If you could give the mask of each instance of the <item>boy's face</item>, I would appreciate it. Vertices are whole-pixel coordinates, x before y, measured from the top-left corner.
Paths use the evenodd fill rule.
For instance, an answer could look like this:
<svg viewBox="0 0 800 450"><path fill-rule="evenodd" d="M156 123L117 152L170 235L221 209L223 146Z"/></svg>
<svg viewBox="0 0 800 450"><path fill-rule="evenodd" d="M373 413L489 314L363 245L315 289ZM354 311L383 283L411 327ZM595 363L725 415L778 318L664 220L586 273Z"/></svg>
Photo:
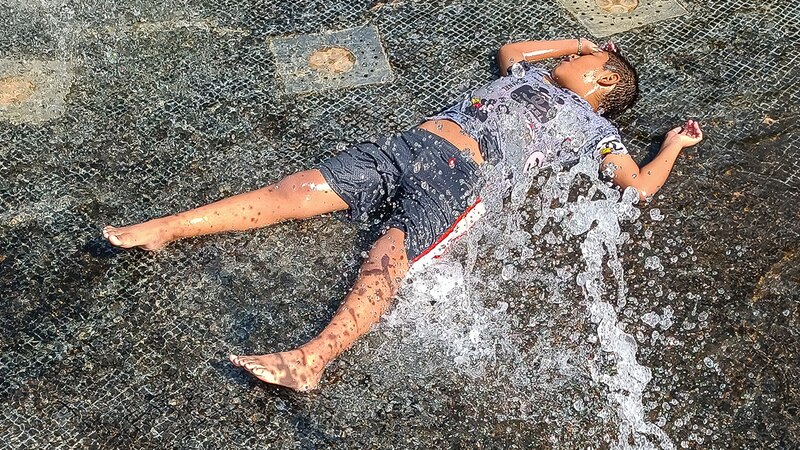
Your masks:
<svg viewBox="0 0 800 450"><path fill-rule="evenodd" d="M575 54L564 57L561 61L553 70L551 74L553 79L561 86L580 94L594 90L599 86L602 87L608 86L609 80L616 79L614 73L604 68L609 58L608 53L604 51L599 51L592 54L580 56Z"/></svg>

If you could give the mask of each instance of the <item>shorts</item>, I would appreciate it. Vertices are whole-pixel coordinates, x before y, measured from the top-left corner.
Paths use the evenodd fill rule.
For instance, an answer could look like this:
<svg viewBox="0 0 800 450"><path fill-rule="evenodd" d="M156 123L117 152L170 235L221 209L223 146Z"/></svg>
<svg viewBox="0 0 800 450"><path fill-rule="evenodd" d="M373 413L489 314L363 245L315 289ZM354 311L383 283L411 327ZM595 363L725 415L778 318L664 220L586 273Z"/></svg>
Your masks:
<svg viewBox="0 0 800 450"><path fill-rule="evenodd" d="M317 166L330 187L349 205L348 218L355 221L365 221L379 208L388 204L390 208L389 218L383 224L388 228L398 228L405 232L405 243L408 260L413 264L430 253L437 257L455 236L453 232L476 219L464 220L480 201L477 196L480 181L478 166L467 153L463 152L446 140L423 129L415 128L403 133L359 144L324 161Z"/></svg>

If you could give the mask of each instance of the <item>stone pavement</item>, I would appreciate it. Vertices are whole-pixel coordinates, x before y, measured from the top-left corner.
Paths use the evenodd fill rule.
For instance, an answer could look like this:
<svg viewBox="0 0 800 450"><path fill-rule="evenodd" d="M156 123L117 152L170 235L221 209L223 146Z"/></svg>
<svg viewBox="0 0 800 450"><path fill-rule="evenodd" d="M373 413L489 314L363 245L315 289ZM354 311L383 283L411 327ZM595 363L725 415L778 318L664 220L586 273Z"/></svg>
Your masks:
<svg viewBox="0 0 800 450"><path fill-rule="evenodd" d="M644 400L648 420L663 429L677 448L798 448L800 444L800 330L800 215L799 2L703 0L689 3L658 1L579 1L376 1L92 0L73 2L6 0L0 10L0 448L388 448L609 448L617 441L614 413L587 374L578 370L569 384L549 384L535 406L489 388L489 380L463 375L435 352L405 347L401 335L375 331L328 369L319 392L301 395L259 384L226 362L226 353L279 351L307 340L325 325L355 276L366 233L329 217L252 232L187 240L155 253L113 250L99 238L101 225L137 222L256 188L309 165L362 138L406 128L446 106L468 88L497 76L493 53L508 41L602 35L612 22L628 30L612 36L640 70L644 99L619 122L635 158L651 156L664 132L686 117L700 119L707 140L680 160L668 184L630 231L624 260L631 302L618 312L627 331L638 338L638 360L654 372ZM571 325L592 336L577 299L566 316L555 309L542 327L568 348ZM512 290L505 300L519 305L520 321L540 307ZM354 30L337 41L324 41L342 30ZM316 69L301 64L315 52ZM629 442L632 448L648 448L646 442Z"/></svg>

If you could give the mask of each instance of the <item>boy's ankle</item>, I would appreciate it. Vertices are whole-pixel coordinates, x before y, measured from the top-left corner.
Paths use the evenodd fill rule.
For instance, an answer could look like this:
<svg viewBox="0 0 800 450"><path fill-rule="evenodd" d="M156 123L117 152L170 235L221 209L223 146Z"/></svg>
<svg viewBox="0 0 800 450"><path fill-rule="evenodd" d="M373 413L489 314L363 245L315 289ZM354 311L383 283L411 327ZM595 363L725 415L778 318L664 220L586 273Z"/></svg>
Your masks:
<svg viewBox="0 0 800 450"><path fill-rule="evenodd" d="M183 220L177 215L166 216L158 219L153 219L158 223L156 224L162 235L162 237L169 242L179 239L186 236L182 236L180 231L186 228Z"/></svg>

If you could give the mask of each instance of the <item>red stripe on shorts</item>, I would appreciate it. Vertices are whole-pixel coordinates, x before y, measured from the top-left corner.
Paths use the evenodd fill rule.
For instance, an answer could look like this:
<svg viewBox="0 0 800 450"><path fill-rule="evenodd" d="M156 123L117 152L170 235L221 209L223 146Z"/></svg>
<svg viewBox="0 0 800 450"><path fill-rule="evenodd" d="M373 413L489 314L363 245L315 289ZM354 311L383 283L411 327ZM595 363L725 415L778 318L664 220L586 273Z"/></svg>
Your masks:
<svg viewBox="0 0 800 450"><path fill-rule="evenodd" d="M426 255L435 248L451 234L460 222L462 220L468 215L470 211L474 208L482 201L479 197L476 201L461 214L459 216L454 222L432 245L427 248L411 261L411 264L413 264Z"/></svg>

